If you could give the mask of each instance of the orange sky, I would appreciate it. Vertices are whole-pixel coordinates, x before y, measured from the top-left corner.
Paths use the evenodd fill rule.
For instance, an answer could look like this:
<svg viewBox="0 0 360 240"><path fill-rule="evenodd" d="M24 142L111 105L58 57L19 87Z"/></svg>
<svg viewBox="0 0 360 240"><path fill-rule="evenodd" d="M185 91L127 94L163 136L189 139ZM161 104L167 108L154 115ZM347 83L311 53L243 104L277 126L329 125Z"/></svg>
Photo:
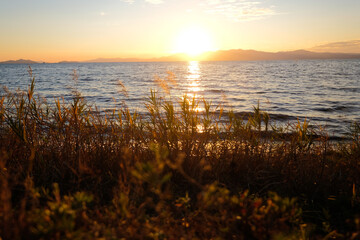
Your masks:
<svg viewBox="0 0 360 240"><path fill-rule="evenodd" d="M253 49L267 51L280 51L300 49L310 49L316 51L351 52L360 52L360 16L358 12L360 8L360 1L356 0L305 0L301 1L289 0L259 0L255 1L241 0L198 0L194 1L152 0L66 0L60 1L32 0L1 0L0 5L0 61L20 58L51 62L66 60L88 60L96 58L137 57L149 58L169 55L176 52L183 51L191 53L221 49ZM202 38L202 44L198 42Z"/></svg>

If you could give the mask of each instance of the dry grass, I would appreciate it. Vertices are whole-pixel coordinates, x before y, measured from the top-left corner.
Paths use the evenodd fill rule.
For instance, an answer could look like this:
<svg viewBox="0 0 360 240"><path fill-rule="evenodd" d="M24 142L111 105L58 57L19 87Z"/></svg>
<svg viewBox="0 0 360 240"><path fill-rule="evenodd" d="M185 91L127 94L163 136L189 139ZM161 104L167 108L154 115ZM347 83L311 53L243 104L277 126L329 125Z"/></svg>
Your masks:
<svg viewBox="0 0 360 240"><path fill-rule="evenodd" d="M359 123L353 123L351 134L351 141L330 143L326 133L310 130L306 121L290 126L292 134L286 134L280 129L270 125L269 115L256 106L253 114L243 119L230 112L217 109L205 100L201 101L185 96L178 101L165 98L152 90L146 104L148 115L142 116L125 107L106 114L93 112L76 90L72 101L57 100L51 107L34 94L35 82L34 77L27 91L9 92L2 96L0 106L0 233L1 239L181 239L320 239L324 238L355 239L360 236L359 196L360 176L360 158ZM197 112L200 105L205 112ZM161 85L165 80L158 80Z"/></svg>

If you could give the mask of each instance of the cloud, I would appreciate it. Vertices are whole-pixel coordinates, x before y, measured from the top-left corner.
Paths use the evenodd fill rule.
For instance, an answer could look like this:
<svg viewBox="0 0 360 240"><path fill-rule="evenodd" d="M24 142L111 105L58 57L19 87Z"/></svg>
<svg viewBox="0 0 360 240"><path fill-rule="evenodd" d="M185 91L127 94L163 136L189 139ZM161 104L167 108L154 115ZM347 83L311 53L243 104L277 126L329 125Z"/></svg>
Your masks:
<svg viewBox="0 0 360 240"><path fill-rule="evenodd" d="M146 0L144 1L152 4L159 4L163 3L163 0Z"/></svg>
<svg viewBox="0 0 360 240"><path fill-rule="evenodd" d="M352 41L348 41L336 42L328 43L316 46L310 49L310 50L314 51L323 52L335 52L354 53L360 53L360 40L350 40Z"/></svg>
<svg viewBox="0 0 360 240"><path fill-rule="evenodd" d="M145 0L145 2L152 4L160 4L164 2L163 0ZM135 0L121 0L121 1L126 3L131 4L135 2Z"/></svg>
<svg viewBox="0 0 360 240"><path fill-rule="evenodd" d="M205 8L205 12L212 14L222 15L232 20L237 21L248 21L262 19L269 16L277 14L276 13L273 6L265 6L262 2L258 1L240 0L205 0L203 4L202 4Z"/></svg>
<svg viewBox="0 0 360 240"><path fill-rule="evenodd" d="M134 0L120 0L123 2L130 4L134 3Z"/></svg>

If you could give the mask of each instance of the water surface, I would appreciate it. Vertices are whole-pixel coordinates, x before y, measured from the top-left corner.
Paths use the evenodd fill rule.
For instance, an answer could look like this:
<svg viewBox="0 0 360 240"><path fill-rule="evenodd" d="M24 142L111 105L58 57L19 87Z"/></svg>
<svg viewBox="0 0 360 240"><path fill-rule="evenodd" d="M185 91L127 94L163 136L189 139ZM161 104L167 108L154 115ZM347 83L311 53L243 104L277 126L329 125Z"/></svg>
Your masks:
<svg viewBox="0 0 360 240"><path fill-rule="evenodd" d="M285 122L294 121L298 118L307 118L314 125L322 126L333 135L340 135L346 132L351 122L360 120L360 60L302 60L300 61L262 61L240 62L182 62L160 63L77 63L51 64L37 64L31 65L36 81L36 92L51 102L62 95L66 99L70 99L72 95L72 90L76 89L92 104L103 110L120 107L124 99L129 107L140 112L145 112L144 102L151 89L155 89L166 94L159 86L159 82L154 81L156 74L164 80L167 76L169 70L176 75L176 84L168 82L169 89L172 99L176 100L184 94L194 96L198 99L204 98L211 101L214 106L222 105L226 109L241 113L250 112L259 100L261 109L268 111L275 118ZM27 65L5 65L0 65L0 84L11 89L27 89L30 82ZM121 93L120 80L129 92L127 96ZM73 73L75 69L78 77L74 81Z"/></svg>

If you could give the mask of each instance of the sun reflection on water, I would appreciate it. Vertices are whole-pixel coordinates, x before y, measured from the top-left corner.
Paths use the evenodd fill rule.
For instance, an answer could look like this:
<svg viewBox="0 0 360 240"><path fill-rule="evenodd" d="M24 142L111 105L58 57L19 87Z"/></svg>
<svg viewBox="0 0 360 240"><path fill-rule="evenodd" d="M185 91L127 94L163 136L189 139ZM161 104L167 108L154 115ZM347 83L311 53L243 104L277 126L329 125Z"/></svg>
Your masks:
<svg viewBox="0 0 360 240"><path fill-rule="evenodd" d="M202 89L200 83L201 72L200 71L199 62L197 61L190 61L188 67L188 74L186 78L187 78L188 84L187 92L192 95L197 99L199 99L199 92L204 89Z"/></svg>
<svg viewBox="0 0 360 240"><path fill-rule="evenodd" d="M190 80L199 80L200 76L200 72L199 63L198 61L190 61L188 67L188 72L189 74L187 78Z"/></svg>
<svg viewBox="0 0 360 240"><path fill-rule="evenodd" d="M201 113L205 111L202 100L204 96L202 94L203 88L201 85L201 72L198 61L190 61L188 64L188 73L186 77L187 81L187 89L186 93L187 97L187 101L188 101L190 105L194 100L196 102L196 106L194 106L194 111L198 113ZM203 132L204 130L202 125L198 125L197 128L198 132Z"/></svg>

